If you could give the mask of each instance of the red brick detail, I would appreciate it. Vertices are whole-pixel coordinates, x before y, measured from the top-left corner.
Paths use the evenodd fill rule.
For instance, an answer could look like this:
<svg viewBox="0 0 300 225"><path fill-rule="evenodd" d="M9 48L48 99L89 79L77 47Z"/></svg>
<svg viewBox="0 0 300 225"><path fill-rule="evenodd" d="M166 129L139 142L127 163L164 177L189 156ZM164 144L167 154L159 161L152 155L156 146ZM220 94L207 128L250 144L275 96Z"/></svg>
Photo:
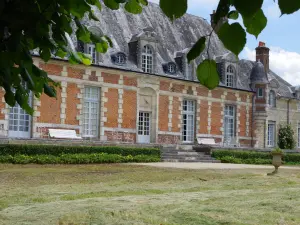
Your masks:
<svg viewBox="0 0 300 225"><path fill-rule="evenodd" d="M158 135L158 143L163 144L178 144L180 141L180 136L170 135Z"/></svg>
<svg viewBox="0 0 300 225"><path fill-rule="evenodd" d="M256 111L265 111L265 107L263 106L256 106Z"/></svg>
<svg viewBox="0 0 300 225"><path fill-rule="evenodd" d="M107 112L105 112L105 117L107 117L107 122L104 123L105 128L106 127L110 127L114 128L118 127L118 89L108 89L108 91L109 92L105 93L105 96L108 100L108 102L105 102L104 107L108 108L107 109Z"/></svg>
<svg viewBox="0 0 300 225"><path fill-rule="evenodd" d="M41 106L37 108L40 112L40 117L37 118L37 121L41 123L48 123L55 124L59 124L61 123L60 118L61 108L61 89L57 89L57 99L48 97L46 94L42 94L40 99L41 103Z"/></svg>
<svg viewBox="0 0 300 225"><path fill-rule="evenodd" d="M119 83L120 75L105 73L104 72L102 73L103 81L106 83L117 84Z"/></svg>
<svg viewBox="0 0 300 225"><path fill-rule="evenodd" d="M197 95L199 96L208 97L209 90L206 88L202 86L198 86L200 87L196 87Z"/></svg>
<svg viewBox="0 0 300 225"><path fill-rule="evenodd" d="M219 103L213 102L211 108L212 113L211 120L211 134L216 135L222 135L222 131L221 133L220 128L224 125L221 122L222 117L221 113L222 109L221 103Z"/></svg>
<svg viewBox="0 0 300 225"><path fill-rule="evenodd" d="M226 98L228 100L232 101L236 101L237 99L235 95L236 94L232 92L228 92Z"/></svg>
<svg viewBox="0 0 300 225"><path fill-rule="evenodd" d="M125 86L132 86L137 87L137 79L135 78L133 78L125 76L123 78L123 82Z"/></svg>
<svg viewBox="0 0 300 225"><path fill-rule="evenodd" d="M207 128L208 124L208 102L206 101L201 101L199 108L200 106L200 126L199 133L203 134L207 134L208 132Z"/></svg>
<svg viewBox="0 0 300 225"><path fill-rule="evenodd" d="M127 128L136 129L136 124L137 106L137 95L136 91L134 91L124 90L123 97L123 122L122 126L123 128Z"/></svg>
<svg viewBox="0 0 300 225"><path fill-rule="evenodd" d="M67 70L68 73L68 77L73 78L79 79L83 79L83 75L85 74L85 70L77 68L72 67L68 67Z"/></svg>
<svg viewBox="0 0 300 225"><path fill-rule="evenodd" d="M217 89L212 90L212 97L215 98L221 99L221 97L224 93L224 91L220 89L216 88Z"/></svg>
<svg viewBox="0 0 300 225"><path fill-rule="evenodd" d="M77 109L77 104L80 104L80 100L76 96L80 93L80 89L76 86L78 85L72 83L68 83L67 89L66 108L66 118L65 122L66 124L75 125L79 125L79 121L77 119L77 115L79 115L79 109Z"/></svg>
<svg viewBox="0 0 300 225"><path fill-rule="evenodd" d="M240 113L240 123L239 127L240 131L239 136L246 136L246 127L247 117L246 106L240 106L240 110L239 108L238 113Z"/></svg>
<svg viewBox="0 0 300 225"><path fill-rule="evenodd" d="M159 96L159 130L162 131L168 131L168 124L169 118L168 120L168 115L169 109L168 111L169 101L169 97L167 96Z"/></svg>
<svg viewBox="0 0 300 225"><path fill-rule="evenodd" d="M98 77L96 75L96 71L92 71L90 77L89 75L89 80L92 81L98 81Z"/></svg>
<svg viewBox="0 0 300 225"><path fill-rule="evenodd" d="M173 91L178 93L182 93L184 89L184 85L178 84L174 83L176 84L173 83L173 88L172 86Z"/></svg>
<svg viewBox="0 0 300 225"><path fill-rule="evenodd" d="M47 64L43 63L40 63L39 66L42 70L46 71L49 75L54 75L61 76L61 72L63 71L63 66L61 65L46 63Z"/></svg>
<svg viewBox="0 0 300 225"><path fill-rule="evenodd" d="M180 132L180 128L177 126L180 124L180 120L179 118L180 112L179 110L180 106L180 102L178 97L174 97L173 99L173 103L172 120L172 132Z"/></svg>
<svg viewBox="0 0 300 225"><path fill-rule="evenodd" d="M0 90L0 119L3 120L5 119L5 114L2 113L2 109L6 108L5 107L5 103L2 102L2 98L4 97L5 91L4 92L1 88Z"/></svg>
<svg viewBox="0 0 300 225"><path fill-rule="evenodd" d="M107 138L108 141L118 141L122 140L122 142L135 143L136 143L136 134L134 133L125 134L124 132L118 132L117 137L118 135L118 139L115 135L115 138L113 132L109 131L105 131L104 134ZM117 139L119 140L116 140Z"/></svg>
<svg viewBox="0 0 300 225"><path fill-rule="evenodd" d="M165 91L169 91L170 89L170 82L164 81L160 81L160 90Z"/></svg>

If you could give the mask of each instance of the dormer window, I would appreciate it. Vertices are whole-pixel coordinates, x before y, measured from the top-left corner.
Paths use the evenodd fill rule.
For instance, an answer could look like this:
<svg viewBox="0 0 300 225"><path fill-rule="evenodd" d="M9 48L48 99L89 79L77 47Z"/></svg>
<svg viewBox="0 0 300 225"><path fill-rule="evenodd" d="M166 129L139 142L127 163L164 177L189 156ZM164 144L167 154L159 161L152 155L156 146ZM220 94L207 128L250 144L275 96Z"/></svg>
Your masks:
<svg viewBox="0 0 300 225"><path fill-rule="evenodd" d="M127 59L126 55L122 52L118 52L118 53L111 55L112 62L115 64L119 65L123 65L125 64Z"/></svg>
<svg viewBox="0 0 300 225"><path fill-rule="evenodd" d="M226 70L226 77L225 82L226 80L226 86L229 87L234 87L235 71L234 67L231 65L229 65Z"/></svg>
<svg viewBox="0 0 300 225"><path fill-rule="evenodd" d="M176 72L176 65L173 63L169 63L168 66L168 72L171 74L175 74Z"/></svg>
<svg viewBox="0 0 300 225"><path fill-rule="evenodd" d="M98 63L97 62L97 56L95 46L94 44L87 44L86 48L87 50L87 54L88 54L90 55L92 60L92 64Z"/></svg>
<svg viewBox="0 0 300 225"><path fill-rule="evenodd" d="M153 71L153 53L152 49L149 45L145 45L143 48L142 53L142 70L147 73L152 73Z"/></svg>

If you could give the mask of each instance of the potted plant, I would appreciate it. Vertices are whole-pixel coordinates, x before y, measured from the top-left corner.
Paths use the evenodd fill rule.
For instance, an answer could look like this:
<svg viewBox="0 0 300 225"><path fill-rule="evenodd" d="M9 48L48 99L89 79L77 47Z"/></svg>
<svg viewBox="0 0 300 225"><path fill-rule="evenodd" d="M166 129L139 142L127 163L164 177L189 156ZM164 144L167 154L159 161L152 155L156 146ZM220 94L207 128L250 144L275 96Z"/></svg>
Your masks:
<svg viewBox="0 0 300 225"><path fill-rule="evenodd" d="M282 164L283 151L278 147L276 148L271 152L272 158L272 164L275 168L275 170L271 173L267 175L272 175L278 173L278 169Z"/></svg>

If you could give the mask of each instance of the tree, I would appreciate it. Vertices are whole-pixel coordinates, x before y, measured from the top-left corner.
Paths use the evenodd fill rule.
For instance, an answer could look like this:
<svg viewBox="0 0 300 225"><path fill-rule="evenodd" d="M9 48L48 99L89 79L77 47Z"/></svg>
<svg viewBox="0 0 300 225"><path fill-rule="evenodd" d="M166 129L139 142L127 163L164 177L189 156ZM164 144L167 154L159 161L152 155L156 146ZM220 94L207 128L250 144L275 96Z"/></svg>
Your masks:
<svg viewBox="0 0 300 225"><path fill-rule="evenodd" d="M291 125L288 124L284 126L281 125L278 134L278 144L279 148L284 149L291 149L291 150L295 148L296 144L296 142L294 138L294 132L291 126Z"/></svg>
<svg viewBox="0 0 300 225"><path fill-rule="evenodd" d="M41 0L1 0L0 5L0 86L5 89L5 100L11 107L17 103L29 113L33 114L33 110L28 104L29 90L37 97L44 93L51 97L56 97L55 87L59 85L48 77L47 73L34 65L32 58L32 51L37 49L41 58L46 62L53 56L64 58L68 57L70 63L82 63L86 65L91 65L90 57L75 50L70 43L70 35L74 32L71 25L76 23L76 35L78 39L86 43L95 42L97 52L103 53L113 45L107 36L97 36L88 31L87 27L79 22L87 13L90 19L98 20L93 11L96 6L100 11L103 3L112 10L117 10L122 4L128 12L136 14L141 13L143 6L147 6L147 0ZM241 52L246 43L246 32L258 36L268 23L261 8L264 0L220 0L213 20L216 25L209 34L200 38L187 55L189 62L197 58L209 43L212 32L216 32L226 48L237 55ZM215 88L219 83L219 77L217 73L215 60L209 58L198 66L197 73L200 83L211 89ZM160 6L163 12L172 20L179 18L186 13L188 4L187 0L160 0ZM290 14L300 9L300 1L294 0L277 0L283 14ZM246 30L237 22L231 23L222 23L224 17L234 20L238 19L241 15Z"/></svg>

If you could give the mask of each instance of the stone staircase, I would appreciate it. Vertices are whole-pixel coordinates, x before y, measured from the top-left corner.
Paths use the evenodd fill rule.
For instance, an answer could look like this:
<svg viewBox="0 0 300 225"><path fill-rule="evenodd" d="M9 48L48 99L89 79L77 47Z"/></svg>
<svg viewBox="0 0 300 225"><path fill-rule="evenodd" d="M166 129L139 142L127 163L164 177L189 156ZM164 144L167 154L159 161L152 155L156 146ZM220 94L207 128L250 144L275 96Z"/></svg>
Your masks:
<svg viewBox="0 0 300 225"><path fill-rule="evenodd" d="M216 163L220 163L220 161L215 159L211 157L210 151L206 148L200 148L196 146L188 145L177 145L179 146L174 146L170 147L166 146L167 147L162 147L161 154L162 161L167 162L197 162Z"/></svg>

